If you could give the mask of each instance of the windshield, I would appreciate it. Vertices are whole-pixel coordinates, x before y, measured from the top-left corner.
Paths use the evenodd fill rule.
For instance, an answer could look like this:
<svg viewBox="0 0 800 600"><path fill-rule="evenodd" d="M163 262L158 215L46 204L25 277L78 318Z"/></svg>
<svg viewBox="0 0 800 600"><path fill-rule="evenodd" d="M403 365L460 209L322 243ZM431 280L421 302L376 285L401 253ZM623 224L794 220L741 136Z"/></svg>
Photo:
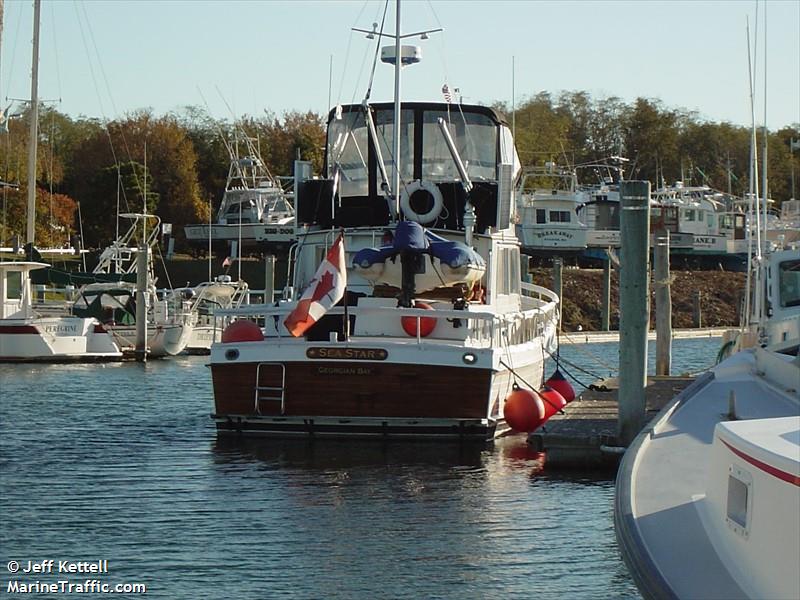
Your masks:
<svg viewBox="0 0 800 600"><path fill-rule="evenodd" d="M448 124L449 132L470 179L477 181L496 181L496 166L498 159L498 126L491 118L483 114L462 111L455 107L450 111L428 110L422 112L422 131L416 128L420 114L411 109L402 109L400 137L401 149L399 164L401 178L407 182L421 175L421 179L433 181L453 181L459 179L457 168L438 123L440 117ZM331 120L328 130L327 149L328 179L338 177L338 189L341 196L364 196L369 194L369 155L370 149L367 124L363 110L345 112L340 119ZM393 148L394 128L393 110L381 109L373 112L379 148L387 171L387 176L391 178L395 161ZM503 147L503 156L518 169L518 160L510 140ZM421 157L413 153L421 149ZM422 144L417 138L421 135Z"/></svg>
<svg viewBox="0 0 800 600"><path fill-rule="evenodd" d="M367 163L368 149L368 136L364 117L361 112L347 112L341 118L330 122L328 133L328 178L334 178L338 171L339 177L339 191L342 196L368 195L368 167Z"/></svg>
<svg viewBox="0 0 800 600"><path fill-rule="evenodd" d="M422 171L423 179L437 181L458 179L459 175L437 120L441 117L448 125L449 132L470 179L479 180L496 180L497 146L497 126L485 115L454 110L449 112L439 111L426 111L423 120L423 142Z"/></svg>

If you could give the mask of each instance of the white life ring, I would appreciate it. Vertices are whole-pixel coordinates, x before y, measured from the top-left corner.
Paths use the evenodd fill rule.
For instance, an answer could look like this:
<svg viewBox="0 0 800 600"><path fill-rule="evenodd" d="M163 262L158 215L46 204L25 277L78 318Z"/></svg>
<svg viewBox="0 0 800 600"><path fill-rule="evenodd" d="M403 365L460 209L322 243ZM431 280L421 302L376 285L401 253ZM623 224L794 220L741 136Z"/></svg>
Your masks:
<svg viewBox="0 0 800 600"><path fill-rule="evenodd" d="M441 192L434 182L419 180L415 180L403 188L400 199L400 205L406 218L409 220L417 222L423 225L431 223L437 219L441 213L443 208L443 198ZM423 190L429 194L433 202L431 209L424 213L418 213L413 210L410 204L413 193Z"/></svg>

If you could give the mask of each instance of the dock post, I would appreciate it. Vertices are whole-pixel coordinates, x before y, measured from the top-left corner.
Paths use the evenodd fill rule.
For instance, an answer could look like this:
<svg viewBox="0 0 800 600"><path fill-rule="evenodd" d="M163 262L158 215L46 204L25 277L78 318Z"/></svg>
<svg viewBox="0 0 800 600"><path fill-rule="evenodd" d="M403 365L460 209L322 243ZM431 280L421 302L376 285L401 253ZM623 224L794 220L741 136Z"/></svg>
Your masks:
<svg viewBox="0 0 800 600"><path fill-rule="evenodd" d="M654 253L654 275L656 318L656 375L669 377L671 368L672 313L671 290L669 260L670 239L668 230L660 230L657 235Z"/></svg>
<svg viewBox="0 0 800 600"><path fill-rule="evenodd" d="M561 257L553 257L553 291L559 296L559 305L561 308L560 313L563 313L564 300L562 294L562 282L563 260ZM558 330L561 330L561 322L559 318Z"/></svg>
<svg viewBox="0 0 800 600"><path fill-rule="evenodd" d="M148 258L149 248L147 244L141 244L138 248L136 260L136 271L137 275L136 284L136 312L135 316L136 322L136 335L135 356L137 361L142 362L146 362L147 358L147 338L148 334L147 325L147 302L148 298L147 294L148 284Z"/></svg>
<svg viewBox="0 0 800 600"><path fill-rule="evenodd" d="M264 304L270 304L274 302L275 271L276 259L276 255L267 255L265 258L265 277L264 300Z"/></svg>
<svg viewBox="0 0 800 600"><path fill-rule="evenodd" d="M520 254L520 262L521 278L523 282L531 284L533 283L533 279L530 270L530 265L531 257L525 254Z"/></svg>
<svg viewBox="0 0 800 600"><path fill-rule="evenodd" d="M650 183L646 181L622 181L620 185L621 211L620 231L621 235L620 264L620 310L618 443L623 446L629 445L645 424L645 392L647 372L647 339L649 319L649 249Z"/></svg>
<svg viewBox="0 0 800 600"><path fill-rule="evenodd" d="M611 293L611 259L607 256L603 263L603 279L601 315L601 331L610 331L610 315Z"/></svg>
<svg viewBox="0 0 800 600"><path fill-rule="evenodd" d="M696 328L702 328L701 302L701 294L700 290L695 290L693 297L693 326Z"/></svg>

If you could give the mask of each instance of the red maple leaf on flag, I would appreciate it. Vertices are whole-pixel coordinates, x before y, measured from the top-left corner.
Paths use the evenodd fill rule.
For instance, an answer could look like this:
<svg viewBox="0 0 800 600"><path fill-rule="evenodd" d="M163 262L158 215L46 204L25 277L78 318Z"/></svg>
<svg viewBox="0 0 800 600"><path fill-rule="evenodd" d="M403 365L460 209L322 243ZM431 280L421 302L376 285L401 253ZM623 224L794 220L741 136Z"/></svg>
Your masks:
<svg viewBox="0 0 800 600"><path fill-rule="evenodd" d="M334 289L334 279L333 275L330 271L326 271L319 280L314 290L311 300L312 302L316 302L322 299Z"/></svg>

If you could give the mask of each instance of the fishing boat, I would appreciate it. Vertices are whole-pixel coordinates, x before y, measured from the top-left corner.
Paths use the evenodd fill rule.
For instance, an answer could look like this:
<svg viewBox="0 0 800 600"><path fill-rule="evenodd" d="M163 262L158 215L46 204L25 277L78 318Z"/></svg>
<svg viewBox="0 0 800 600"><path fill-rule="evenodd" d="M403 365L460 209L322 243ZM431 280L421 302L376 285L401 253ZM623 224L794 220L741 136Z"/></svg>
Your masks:
<svg viewBox="0 0 800 600"><path fill-rule="evenodd" d="M518 214L516 231L524 253L536 256L576 256L584 251L587 245L586 236L587 226L578 219L578 210L588 198L584 190L579 189L577 175L574 169L559 168L553 162L547 162L544 167L526 169L523 173L517 194Z"/></svg>
<svg viewBox="0 0 800 600"><path fill-rule="evenodd" d="M502 115L488 107L442 102L401 102L395 95L395 101L338 106L328 115L326 158L323 176L302 178L297 174L295 208L299 224L292 283L277 304L254 305L216 313L221 317L239 319L224 329L221 342L212 344L210 362L215 404L213 418L220 434L332 436L421 437L488 440L509 431L504 402L516 389L541 387L545 360L555 349L559 307L558 297L547 289L521 281L520 245L514 229L514 184L519 168L510 127ZM413 64L419 57L418 47L400 45L399 24L394 45L382 49L383 60L394 64L398 79L400 63Z"/></svg>
<svg viewBox="0 0 800 600"><path fill-rule="evenodd" d="M257 246L264 249L285 249L295 241L295 223L293 207L277 178L271 174L261 156L256 140L245 136L237 136L233 144L224 141L231 159L225 188L215 223L185 225L184 231L187 240L191 245L204 247L224 245L228 247L229 256L238 256L243 246Z"/></svg>
<svg viewBox="0 0 800 600"><path fill-rule="evenodd" d="M626 451L617 479L615 525L621 552L644 598L794 599L800 597L800 579L796 573L800 558L800 343L800 251L795 247L758 255L743 327L726 341L720 356L735 352L697 380L662 410Z"/></svg>

